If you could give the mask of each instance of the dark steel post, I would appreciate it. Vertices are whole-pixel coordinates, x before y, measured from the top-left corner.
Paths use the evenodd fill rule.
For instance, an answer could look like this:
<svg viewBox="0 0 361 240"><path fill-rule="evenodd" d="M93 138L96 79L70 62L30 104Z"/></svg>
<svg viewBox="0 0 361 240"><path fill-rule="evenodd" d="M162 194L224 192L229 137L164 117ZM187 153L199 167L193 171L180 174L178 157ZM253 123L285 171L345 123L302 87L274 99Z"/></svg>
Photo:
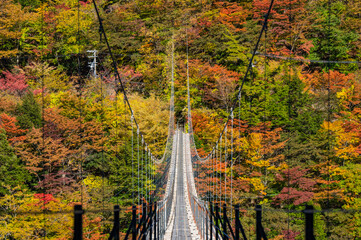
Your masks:
<svg viewBox="0 0 361 240"><path fill-rule="evenodd" d="M305 239L308 240L314 240L314 211L313 213L314 209L313 206L307 205L306 206L304 211L305 215Z"/></svg>
<svg viewBox="0 0 361 240"><path fill-rule="evenodd" d="M132 208L132 240L136 240L137 238L137 232L136 227L137 219L136 206L133 205Z"/></svg>
<svg viewBox="0 0 361 240"><path fill-rule="evenodd" d="M240 240L240 214L239 205L238 203L235 207L235 240Z"/></svg>
<svg viewBox="0 0 361 240"><path fill-rule="evenodd" d="M114 208L114 240L120 240L119 236L120 228L120 218L119 220L120 209L119 205L115 205Z"/></svg>
<svg viewBox="0 0 361 240"><path fill-rule="evenodd" d="M260 205L256 205L256 209L255 207L256 213L256 240L261 240L262 238L262 206Z"/></svg>
<svg viewBox="0 0 361 240"><path fill-rule="evenodd" d="M154 240L157 240L157 215L158 217L157 212L157 202L154 202L154 223L153 227L154 231L153 229L154 233Z"/></svg>
<svg viewBox="0 0 361 240"><path fill-rule="evenodd" d="M216 233L215 232L216 236L215 235L216 239L217 240L219 240L219 236L218 231L220 230L219 227L219 223L218 219L219 213L219 207L217 202L215 205L215 219Z"/></svg>
<svg viewBox="0 0 361 240"><path fill-rule="evenodd" d="M145 202L143 202L143 211L142 216L143 220L142 235L143 235L142 238L144 240L146 240L146 234L147 228L146 230L147 222L146 223L147 215L147 206Z"/></svg>
<svg viewBox="0 0 361 240"><path fill-rule="evenodd" d="M83 229L82 223L83 225L82 218L83 213L82 206L83 205L75 205L74 208L74 240L82 240L83 238Z"/></svg>
<svg viewBox="0 0 361 240"><path fill-rule="evenodd" d="M224 235L223 239L228 239L227 230L227 207L225 203L223 206L223 227L222 225L223 231L223 237Z"/></svg>
<svg viewBox="0 0 361 240"><path fill-rule="evenodd" d="M150 203L150 215L152 215L149 219L149 240L152 240L153 234L153 220L154 216L153 207L153 203Z"/></svg>

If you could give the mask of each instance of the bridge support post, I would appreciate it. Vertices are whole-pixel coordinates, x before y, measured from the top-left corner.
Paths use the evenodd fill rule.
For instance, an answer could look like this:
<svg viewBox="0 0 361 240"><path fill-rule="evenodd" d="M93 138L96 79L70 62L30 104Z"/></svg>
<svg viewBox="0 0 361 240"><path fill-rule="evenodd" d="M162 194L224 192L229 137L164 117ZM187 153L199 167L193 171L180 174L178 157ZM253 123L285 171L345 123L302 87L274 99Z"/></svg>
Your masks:
<svg viewBox="0 0 361 240"><path fill-rule="evenodd" d="M225 203L223 206L223 225L222 223L223 227L222 225L223 231L223 239L228 239L227 232L227 207Z"/></svg>
<svg viewBox="0 0 361 240"><path fill-rule="evenodd" d="M137 238L137 232L136 227L137 219L136 206L133 205L132 208L132 240L136 240Z"/></svg>
<svg viewBox="0 0 361 240"><path fill-rule="evenodd" d="M255 212L256 210L256 240L262 240L262 206L260 205L256 205Z"/></svg>
<svg viewBox="0 0 361 240"><path fill-rule="evenodd" d="M305 239L308 240L313 240L315 239L314 234L314 214L313 210L314 210L313 206L307 205L306 206L304 211L305 217Z"/></svg>
<svg viewBox="0 0 361 240"><path fill-rule="evenodd" d="M146 230L147 222L146 223L147 216L147 206L145 202L143 202L142 211L142 217L143 221L141 222L143 222L142 231L142 240L146 240L146 234L147 228Z"/></svg>
<svg viewBox="0 0 361 240"><path fill-rule="evenodd" d="M216 240L219 240L219 236L218 232L220 232L219 223L219 206L217 202L215 205L215 226L216 230L215 234Z"/></svg>
<svg viewBox="0 0 361 240"><path fill-rule="evenodd" d="M153 225L154 223L153 227L154 235L153 239L156 240L157 240L157 219L158 221L157 216L158 216L157 211L157 202L154 202L154 221Z"/></svg>
<svg viewBox="0 0 361 240"><path fill-rule="evenodd" d="M154 212L153 207L154 203L150 203L150 212L149 210L151 217L149 219L149 240L152 240L153 234L153 228Z"/></svg>
<svg viewBox="0 0 361 240"><path fill-rule="evenodd" d="M239 205L238 203L235 207L235 240L240 240L240 214Z"/></svg>
<svg viewBox="0 0 361 240"><path fill-rule="evenodd" d="M82 240L83 238L83 226L82 216L83 214L82 205L75 205L74 208L74 240Z"/></svg>
<svg viewBox="0 0 361 240"><path fill-rule="evenodd" d="M120 218L119 220L120 209L119 205L115 205L114 208L114 240L119 240L120 238L119 239L120 225Z"/></svg>

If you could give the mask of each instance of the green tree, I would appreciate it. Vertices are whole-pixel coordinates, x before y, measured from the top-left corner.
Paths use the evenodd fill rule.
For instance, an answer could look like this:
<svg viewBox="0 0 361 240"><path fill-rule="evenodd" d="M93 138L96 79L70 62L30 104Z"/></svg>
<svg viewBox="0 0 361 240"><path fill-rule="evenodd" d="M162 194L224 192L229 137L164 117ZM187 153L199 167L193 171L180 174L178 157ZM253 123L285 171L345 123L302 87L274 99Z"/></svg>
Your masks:
<svg viewBox="0 0 361 240"><path fill-rule="evenodd" d="M344 28L340 18L346 9L346 5L340 1L333 1L330 4L326 1L316 1L314 7L316 10L315 17L313 27L309 34L309 38L313 40L314 47L311 50L311 58L326 60L328 59L337 61L349 58L349 53L354 47L355 42L360 36L356 33Z"/></svg>
<svg viewBox="0 0 361 240"><path fill-rule="evenodd" d="M21 185L28 179L28 175L26 170L22 167L20 162L16 156L13 149L9 144L7 140L5 132L0 128L0 176L1 174L0 183L0 196L7 194L7 190L4 186L16 187L17 185Z"/></svg>
<svg viewBox="0 0 361 240"><path fill-rule="evenodd" d="M28 92L23 98L22 100L23 100L22 104L17 106L16 112L18 116L17 117L18 122L20 126L24 129L28 129L33 127L37 128L41 126L42 118L40 105L35 101L34 96L32 92Z"/></svg>

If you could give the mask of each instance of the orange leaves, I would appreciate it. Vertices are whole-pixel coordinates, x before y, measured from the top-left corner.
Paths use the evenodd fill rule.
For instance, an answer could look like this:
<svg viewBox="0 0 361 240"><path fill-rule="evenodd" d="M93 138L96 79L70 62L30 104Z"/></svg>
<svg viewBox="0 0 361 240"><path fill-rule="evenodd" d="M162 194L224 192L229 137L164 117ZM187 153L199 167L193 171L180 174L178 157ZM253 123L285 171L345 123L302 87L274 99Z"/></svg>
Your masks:
<svg viewBox="0 0 361 240"><path fill-rule="evenodd" d="M15 148L18 155L22 156L22 160L23 159L27 166L26 168L33 173L41 171L45 168L51 173L56 167L62 166L60 165L65 162L70 152L62 145L60 140L58 139L47 138L43 139L43 136L40 130L33 128L27 135L25 140L16 144Z"/></svg>
<svg viewBox="0 0 361 240"><path fill-rule="evenodd" d="M335 145L334 143L335 156L339 157L340 158L344 161L352 161L356 160L359 154L357 151L357 145L360 141L360 140L357 135L357 131L347 131L344 126L345 124L342 120L337 120L333 122L325 122L322 124L322 128L326 130L329 130L335 137Z"/></svg>
<svg viewBox="0 0 361 240"><path fill-rule="evenodd" d="M197 138L199 138L206 146L206 150L207 149L212 146L210 146L206 145L208 143L213 143L216 139L218 137L220 126L221 128L221 123L219 123L217 117L209 111L202 110L192 111L192 118L193 130Z"/></svg>
<svg viewBox="0 0 361 240"><path fill-rule="evenodd" d="M191 82L196 83L198 88L203 90L205 94L204 98L208 103L210 105L215 107L219 106L224 107L229 107L231 103L231 98L237 86L238 82L240 78L240 74L234 71L229 70L225 67L217 64L213 65L196 60L190 60L190 74Z"/></svg>
<svg viewBox="0 0 361 240"><path fill-rule="evenodd" d="M6 132L8 136L9 141L12 142L22 141L25 140L26 137L23 135L28 131L21 129L20 128L20 127L16 125L17 121L15 117L12 117L6 114L7 113L2 113L0 116L0 128L3 128Z"/></svg>
<svg viewBox="0 0 361 240"><path fill-rule="evenodd" d="M101 228L102 228L101 224L102 220L100 217L90 218L86 215L84 215L84 231L83 236L85 240L98 240L103 239L107 236L106 234L102 234Z"/></svg>
<svg viewBox="0 0 361 240"><path fill-rule="evenodd" d="M213 9L204 13L197 19L197 23L200 28L206 29L218 24L221 24L227 27L231 31L237 32L239 31L243 31L246 20L249 15L249 11L242 6L238 5L240 3L223 1L219 1L214 3L215 10Z"/></svg>
<svg viewBox="0 0 361 240"><path fill-rule="evenodd" d="M237 133L235 139L235 150L238 151L243 152L246 162L256 167L263 167L280 166L283 160L283 155L280 155L276 152L281 149L285 146L285 142L280 142L280 137L281 129L279 128L271 130L270 127L270 123L265 123L254 127L250 127L247 131L246 135Z"/></svg>
<svg viewBox="0 0 361 240"><path fill-rule="evenodd" d="M316 95L318 95L322 93L324 94L327 92L328 86L332 92L338 92L345 88L350 87L351 87L353 82L354 76L353 74L346 75L335 70L330 70L330 72L316 72L308 74L307 73L300 75L301 80L306 84L306 89L310 91L312 93Z"/></svg>
<svg viewBox="0 0 361 240"><path fill-rule="evenodd" d="M230 29L236 31L240 31L243 24L245 24L247 16L249 15L248 11L243 8L244 7L238 5L238 3L234 2L216 2L215 4L219 9L219 15L217 20L219 21Z"/></svg>

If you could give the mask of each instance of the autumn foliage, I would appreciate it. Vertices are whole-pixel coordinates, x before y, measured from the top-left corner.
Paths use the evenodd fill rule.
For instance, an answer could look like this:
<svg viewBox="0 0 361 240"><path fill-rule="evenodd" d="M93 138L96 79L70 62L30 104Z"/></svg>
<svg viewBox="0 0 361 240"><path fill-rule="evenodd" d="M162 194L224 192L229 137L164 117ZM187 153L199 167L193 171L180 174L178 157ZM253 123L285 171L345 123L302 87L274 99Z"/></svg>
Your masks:
<svg viewBox="0 0 361 240"><path fill-rule="evenodd" d="M157 156L162 156L168 133L170 85L173 76L175 83L175 122L189 132L188 118L187 81L188 76L194 138L192 153L197 190L201 198L229 204L241 204L242 223L249 232L255 232L253 207L259 203L269 210L263 213L264 225L269 239L302 239L304 220L301 211L307 203L318 209L344 209L350 212L325 212L315 215L315 239L358 239L361 235L361 219L358 212L361 207L361 156L361 53L361 4L358 0L334 1L276 0L248 75L244 76L271 0L233 1L136 0L132 1L96 1L117 67L120 79L114 73L114 68L91 1L78 1L2 0L0 6L0 171L0 239L70 239L72 234L72 208L80 202L88 210L110 209L116 204L129 208L134 200L156 192L156 176L161 176L167 164L155 165L149 160L147 149ZM106 239L110 234L112 217L108 212L94 214L90 212L84 215L84 239ZM90 69L87 50L97 50L97 76L93 76L94 68ZM124 210L120 215L123 234L129 225L130 213ZM122 91L123 87L141 129L139 133ZM207 160L197 161L195 155L206 156L214 150ZM42 214L22 214L27 212L37 212ZM138 191L137 184L145 187ZM139 160L139 179L137 170Z"/></svg>

